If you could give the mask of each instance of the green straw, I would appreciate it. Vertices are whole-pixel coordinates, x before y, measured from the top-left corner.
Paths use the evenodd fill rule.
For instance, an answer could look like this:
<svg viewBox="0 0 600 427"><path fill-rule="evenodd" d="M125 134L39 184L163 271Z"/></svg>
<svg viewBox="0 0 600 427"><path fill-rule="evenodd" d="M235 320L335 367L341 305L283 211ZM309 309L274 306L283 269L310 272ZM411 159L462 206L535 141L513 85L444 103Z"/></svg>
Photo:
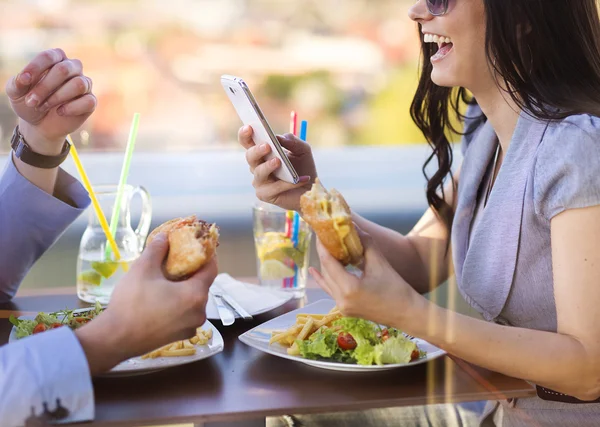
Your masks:
<svg viewBox="0 0 600 427"><path fill-rule="evenodd" d="M133 153L138 130L140 115L139 113L135 113L132 121L123 164L119 181L116 199L111 217L110 230L111 235L115 236L118 226L122 200L129 173ZM105 259L110 261L111 249L107 243L105 253Z"/></svg>

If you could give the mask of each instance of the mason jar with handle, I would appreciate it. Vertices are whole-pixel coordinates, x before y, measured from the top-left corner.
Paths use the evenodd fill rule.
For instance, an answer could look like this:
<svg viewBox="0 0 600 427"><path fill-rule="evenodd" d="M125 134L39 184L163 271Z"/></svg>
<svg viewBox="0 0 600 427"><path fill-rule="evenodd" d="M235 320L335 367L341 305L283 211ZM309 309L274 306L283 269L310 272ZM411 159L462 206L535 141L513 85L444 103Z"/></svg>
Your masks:
<svg viewBox="0 0 600 427"><path fill-rule="evenodd" d="M152 211L150 196L147 190L140 186L136 187L127 184L124 189L118 212L118 220L114 238L115 242L120 253L120 260L116 259L95 212L91 207L88 212L88 225L82 237L79 250L77 266L77 293L79 298L85 302L92 303L98 302L104 305L108 303L115 285L128 270L130 263L136 260L143 250L151 223ZM117 199L117 185L112 185L94 187L94 191L108 223L110 224ZM136 229L134 230L131 223L131 209L132 201L136 195L140 196L142 202L141 215Z"/></svg>

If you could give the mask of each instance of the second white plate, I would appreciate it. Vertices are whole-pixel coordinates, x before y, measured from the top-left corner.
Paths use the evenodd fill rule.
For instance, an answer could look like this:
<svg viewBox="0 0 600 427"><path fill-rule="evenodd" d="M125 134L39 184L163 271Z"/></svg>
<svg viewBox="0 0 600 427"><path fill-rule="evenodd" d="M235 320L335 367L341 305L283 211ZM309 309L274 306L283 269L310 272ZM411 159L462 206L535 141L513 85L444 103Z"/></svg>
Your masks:
<svg viewBox="0 0 600 427"><path fill-rule="evenodd" d="M420 349L426 351L426 355L416 360L404 364L372 365L368 366L306 359L299 356L288 355L286 347L276 343L272 345L268 344L273 330L285 330L296 323L296 315L301 313L314 314L323 314L329 312L335 305L334 300L321 300L304 307L290 312L264 323L254 328L239 336L239 339L244 343L256 349L272 355L302 363L319 368L324 369L349 372L365 372L382 371L417 365L423 363L433 360L446 354L446 352L431 344L426 341L416 338L413 339Z"/></svg>

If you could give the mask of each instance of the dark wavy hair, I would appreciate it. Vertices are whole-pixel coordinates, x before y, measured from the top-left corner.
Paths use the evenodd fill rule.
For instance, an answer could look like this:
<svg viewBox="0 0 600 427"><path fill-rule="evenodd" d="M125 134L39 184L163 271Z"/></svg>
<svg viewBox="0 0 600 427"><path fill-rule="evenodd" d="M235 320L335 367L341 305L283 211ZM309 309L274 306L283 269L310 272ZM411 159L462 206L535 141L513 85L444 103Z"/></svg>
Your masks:
<svg viewBox="0 0 600 427"><path fill-rule="evenodd" d="M491 70L495 72L499 86L507 88L506 93L524 111L541 120L559 120L571 115L586 113L600 117L600 22L596 0L483 0L485 9L486 29L485 41L487 57ZM486 120L485 116L476 117L475 124L461 133L451 125L466 118L459 112L462 105L476 102L464 88L449 88L436 86L431 80L432 65L430 59L437 49L434 44L424 43L419 25L422 47L421 67L419 84L411 106L412 119L421 130L433 151L423 166L423 172L427 180L426 192L428 203L445 224L449 233L453 219L453 208L445 201L444 186L449 178L454 185L451 169L453 160L452 149L448 137L449 131L461 134L472 132L478 123ZM437 171L430 176L427 171L433 159L437 160Z"/></svg>

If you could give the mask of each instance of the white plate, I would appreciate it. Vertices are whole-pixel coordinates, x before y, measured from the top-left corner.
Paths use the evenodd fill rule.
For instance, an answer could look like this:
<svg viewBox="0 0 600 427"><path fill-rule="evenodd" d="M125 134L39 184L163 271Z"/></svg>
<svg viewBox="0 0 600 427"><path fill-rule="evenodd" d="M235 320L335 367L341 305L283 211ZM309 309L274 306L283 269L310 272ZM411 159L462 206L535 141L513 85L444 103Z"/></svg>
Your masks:
<svg viewBox="0 0 600 427"><path fill-rule="evenodd" d="M125 361L121 363L108 372L102 375L104 377L116 377L142 375L176 366L192 363L200 360L208 358L223 351L224 347L224 342L222 337L218 330L208 321L201 327L204 329L212 329L213 335L210 341L205 345L196 345L196 354L191 356L171 357L161 357L153 359L141 359L141 357L136 357ZM16 329L13 325L9 338L9 343L18 340L16 336ZM21 316L20 319L34 320L35 316ZM87 311L91 309L81 309L73 311L76 313Z"/></svg>
<svg viewBox="0 0 600 427"><path fill-rule="evenodd" d="M416 338L413 339L420 349L426 351L426 355L416 360L403 364L376 365L368 366L305 359L299 356L292 356L287 354L287 348L277 343L269 346L269 341L273 330L286 330L295 323L297 314L303 313L312 314L324 314L330 311L335 305L334 300L321 300L273 319L254 328L239 336L239 339L244 343L254 348L269 354L303 363L312 366L324 369L349 372L364 372L383 371L421 364L445 355L446 352L431 344L423 340Z"/></svg>

